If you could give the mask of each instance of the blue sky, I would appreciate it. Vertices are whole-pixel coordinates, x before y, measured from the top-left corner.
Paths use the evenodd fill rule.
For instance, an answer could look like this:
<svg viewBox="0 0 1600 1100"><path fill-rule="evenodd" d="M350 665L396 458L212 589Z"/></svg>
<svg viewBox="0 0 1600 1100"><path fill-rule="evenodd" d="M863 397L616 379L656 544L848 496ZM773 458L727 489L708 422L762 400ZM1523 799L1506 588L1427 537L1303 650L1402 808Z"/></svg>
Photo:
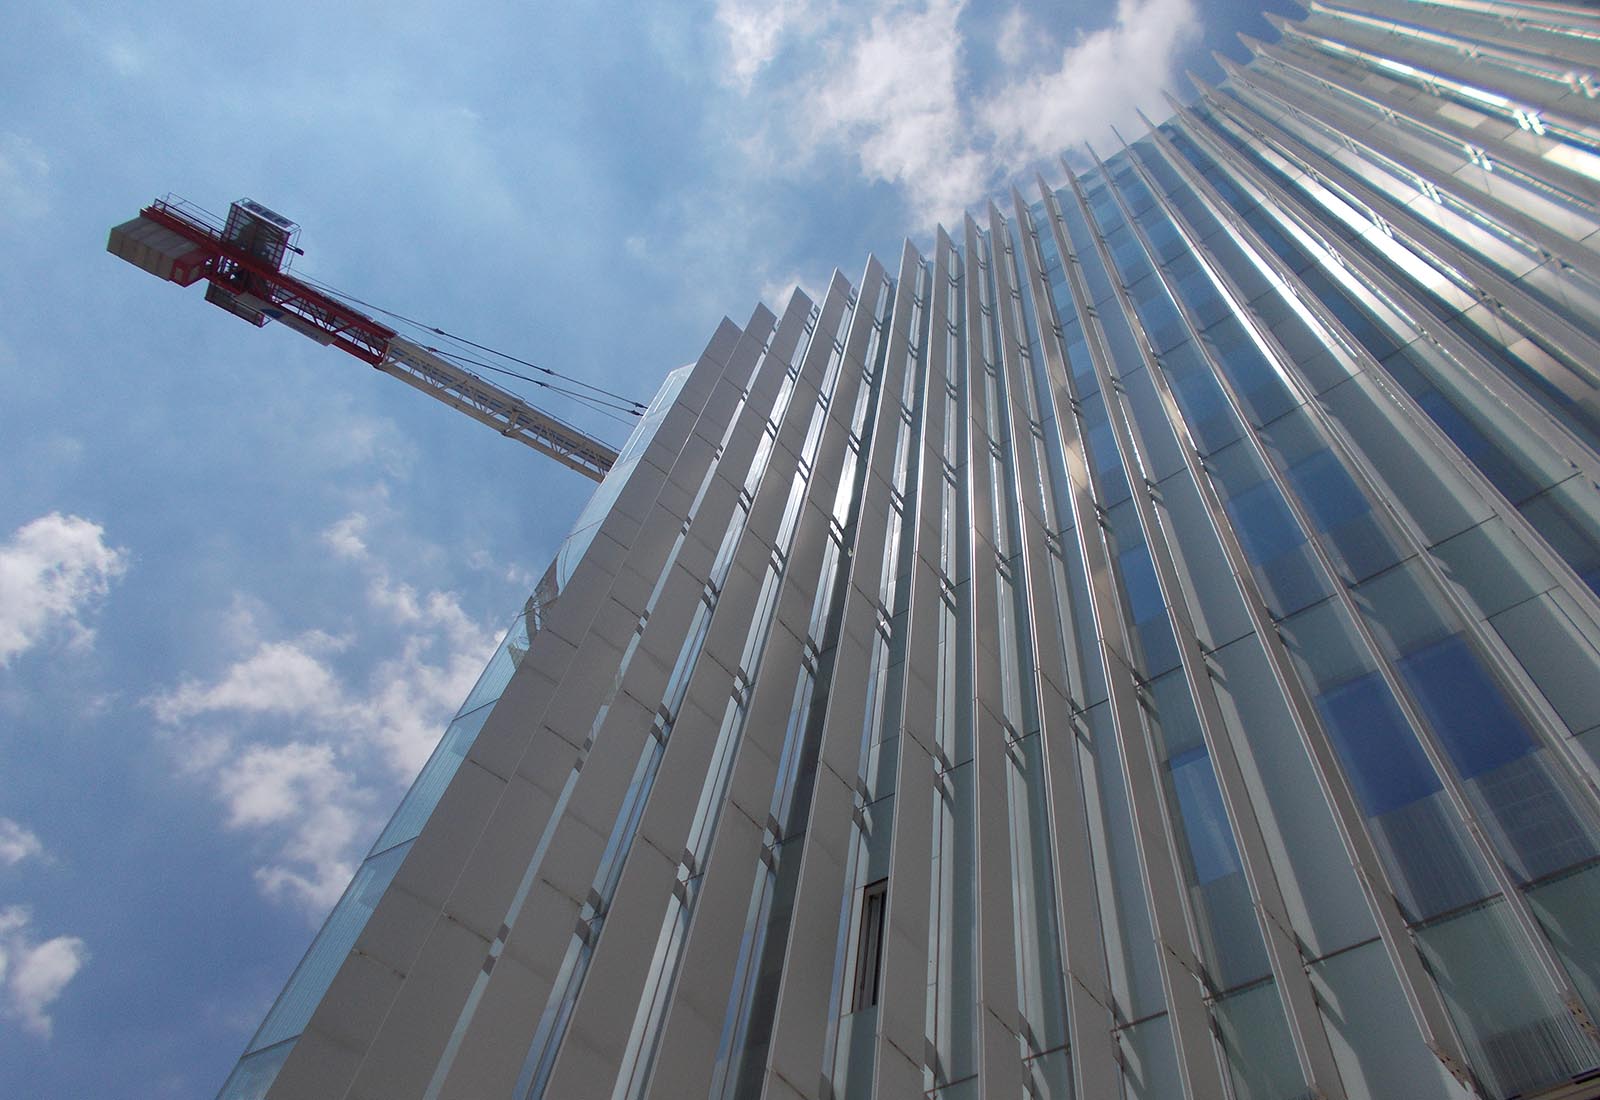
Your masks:
<svg viewBox="0 0 1600 1100"><path fill-rule="evenodd" d="M1074 5L945 0L844 5L827 0L650 5L281 4L249 13L233 5L24 3L10 10L0 60L0 451L7 474L0 492L0 1097L210 1097L583 503L591 484L342 356L277 327L259 331L105 254L106 231L170 191L217 210L247 194L303 223L301 270L365 299L645 400L668 369L694 358L724 312L739 320L795 282L819 288L836 262L855 277L869 249L894 257L904 234L926 243L936 219L951 219L1085 139L1109 151L1111 123L1137 133L1133 107L1161 112L1160 86L1185 91L1184 68L1218 76L1206 49L1237 50L1235 30L1271 37L1252 6L1149 0ZM589 418L587 427L620 443L623 426Z"/></svg>

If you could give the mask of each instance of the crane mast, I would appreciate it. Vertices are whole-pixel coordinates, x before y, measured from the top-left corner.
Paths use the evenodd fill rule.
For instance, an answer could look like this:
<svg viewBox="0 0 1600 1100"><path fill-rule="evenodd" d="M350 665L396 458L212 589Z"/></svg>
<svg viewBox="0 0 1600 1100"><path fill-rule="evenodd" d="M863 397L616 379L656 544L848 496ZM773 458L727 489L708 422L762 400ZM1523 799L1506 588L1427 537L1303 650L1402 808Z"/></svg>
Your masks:
<svg viewBox="0 0 1600 1100"><path fill-rule="evenodd" d="M135 218L111 229L107 251L158 277L185 287L205 279L207 301L258 327L274 320L312 339L345 352L596 481L601 481L618 458L615 449L537 408L517 396L287 272L284 258L296 249L297 225L249 198L233 203L223 224L183 201L170 198L153 202Z"/></svg>

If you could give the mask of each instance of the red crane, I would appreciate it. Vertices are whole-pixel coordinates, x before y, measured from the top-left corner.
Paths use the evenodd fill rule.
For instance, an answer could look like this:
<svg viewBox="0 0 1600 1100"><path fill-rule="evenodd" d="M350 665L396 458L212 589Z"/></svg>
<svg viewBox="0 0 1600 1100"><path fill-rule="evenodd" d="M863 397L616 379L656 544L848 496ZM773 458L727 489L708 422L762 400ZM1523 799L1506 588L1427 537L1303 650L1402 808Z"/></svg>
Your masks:
<svg viewBox="0 0 1600 1100"><path fill-rule="evenodd" d="M170 197L143 208L138 217L111 229L108 251L154 275L185 287L205 279L207 301L260 328L271 320L349 354L599 482L618 459L614 449L361 312L340 299L315 288L285 269L284 260L295 248L298 225L249 198L233 203L223 225L194 206Z"/></svg>

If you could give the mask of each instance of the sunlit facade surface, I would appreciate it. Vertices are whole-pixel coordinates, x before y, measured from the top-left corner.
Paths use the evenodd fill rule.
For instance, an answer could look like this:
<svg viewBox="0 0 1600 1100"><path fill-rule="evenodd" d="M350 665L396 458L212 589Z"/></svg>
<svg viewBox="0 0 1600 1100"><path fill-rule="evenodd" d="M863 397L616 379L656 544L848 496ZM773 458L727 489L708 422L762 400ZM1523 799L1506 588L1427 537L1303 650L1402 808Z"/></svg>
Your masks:
<svg viewBox="0 0 1600 1100"><path fill-rule="evenodd" d="M1438 1100L1600 1096L1600 338L1600 16L1547 3L1324 3L1129 147L1062 163L1059 178L860 275L718 331L700 360L670 381L223 1090L241 1098L1019 1097L1150 1100Z"/></svg>

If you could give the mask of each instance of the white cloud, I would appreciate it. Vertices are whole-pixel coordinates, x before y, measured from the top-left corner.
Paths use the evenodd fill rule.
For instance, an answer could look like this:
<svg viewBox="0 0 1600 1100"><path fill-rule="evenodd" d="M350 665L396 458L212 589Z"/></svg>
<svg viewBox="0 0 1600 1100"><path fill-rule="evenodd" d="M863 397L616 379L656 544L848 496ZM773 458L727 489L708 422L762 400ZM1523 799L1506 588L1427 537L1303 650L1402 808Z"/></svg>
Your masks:
<svg viewBox="0 0 1600 1100"><path fill-rule="evenodd" d="M254 745L217 770L220 797L228 809L228 826L235 829L287 825L287 834L282 840L278 862L257 869L256 876L268 896L287 896L314 912L326 911L336 900L355 871L355 845L360 838L369 797L338 762L338 755L331 745L292 742L281 745Z"/></svg>
<svg viewBox="0 0 1600 1100"><path fill-rule="evenodd" d="M344 690L333 671L324 663L323 656L342 647L340 640L314 630L287 642L262 643L252 654L230 666L221 676L209 683L186 681L172 692L152 699L153 709L163 722L176 723L206 714L224 711L336 720L344 707Z"/></svg>
<svg viewBox="0 0 1600 1100"><path fill-rule="evenodd" d="M785 133L781 121L748 145L752 158L775 168L790 163L784 145L793 145L803 159L825 148L847 151L866 180L897 187L918 218L950 224L1008 179L1018 178L1040 160L1110 135L1111 128L1137 126L1137 110L1159 110L1178 52L1198 29L1192 0L1120 0L1112 25L1081 34L1057 52L1045 27L1020 6L1003 15L991 49L1003 72L976 90L976 46L961 31L966 0L883 0L867 8L793 4L772 12L743 0L722 0L717 11L734 55L750 61L735 65L730 83L752 98L773 97L772 117L804 119ZM786 81L768 64L788 47L805 57ZM803 8L805 18L790 17L792 7Z"/></svg>
<svg viewBox="0 0 1600 1100"><path fill-rule="evenodd" d="M28 858L43 855L43 846L35 834L14 820L7 818L0 818L0 865L13 866Z"/></svg>
<svg viewBox="0 0 1600 1100"><path fill-rule="evenodd" d="M894 4L875 15L816 93L812 141L854 147L863 174L869 179L900 186L915 210L927 217L949 220L985 189L987 168L962 109L961 38L957 26L964 0L929 0L925 7Z"/></svg>
<svg viewBox="0 0 1600 1100"><path fill-rule="evenodd" d="M54 633L63 633L71 645L86 646L92 642L94 632L79 619L80 611L109 591L110 583L127 569L128 551L106 545L103 527L80 517L53 512L21 526L0 549L0 667Z"/></svg>
<svg viewBox="0 0 1600 1100"><path fill-rule="evenodd" d="M1029 76L1011 85L983 109L981 122L994 139L994 155L1003 163L1019 166L1057 155L1075 144L1105 137L1114 125L1124 132L1137 124L1138 110L1163 113L1161 89L1168 82L1177 52L1199 30L1192 0L1120 0L1114 25L1083 36L1065 48L1055 68Z"/></svg>
<svg viewBox="0 0 1600 1100"><path fill-rule="evenodd" d="M24 1029L48 1039L53 1023L47 1011L90 957L83 941L77 937L59 936L40 942L30 936L31 914L25 907L15 906L0 911L0 981L3 985L4 1001L0 1011L7 1018L18 1021Z"/></svg>
<svg viewBox="0 0 1600 1100"><path fill-rule="evenodd" d="M367 517L359 513L353 513L339 521L323 533L323 538L339 557L359 561L367 556L367 547L363 538L368 524Z"/></svg>
<svg viewBox="0 0 1600 1100"><path fill-rule="evenodd" d="M788 31L817 18L819 5L798 0L718 0L716 16L728 39L732 82L746 90L750 88L759 72L775 58Z"/></svg>
<svg viewBox="0 0 1600 1100"><path fill-rule="evenodd" d="M258 833L268 855L255 874L266 894L296 902L315 917L326 911L352 875L362 841L374 831L378 794L415 775L481 671L497 639L492 628L471 618L452 592L421 590L392 576L361 539L369 521L358 512L332 526L320 536L365 575L363 598L369 621L362 634L337 637L316 629L285 639L260 639L254 614L235 614L231 622L245 653L210 678L191 678L147 701L191 773L212 785L226 812L226 827ZM376 639L389 650L360 668L349 669Z"/></svg>
<svg viewBox="0 0 1600 1100"><path fill-rule="evenodd" d="M1020 66L1028 57L1036 45L1032 35L1032 22L1021 7L1017 6L1008 11L1002 19L996 38L995 50L1001 63L1009 67Z"/></svg>
<svg viewBox="0 0 1600 1100"><path fill-rule="evenodd" d="M0 133L0 222L20 223L42 217L50 208L50 163L43 150L31 138L12 132Z"/></svg>

